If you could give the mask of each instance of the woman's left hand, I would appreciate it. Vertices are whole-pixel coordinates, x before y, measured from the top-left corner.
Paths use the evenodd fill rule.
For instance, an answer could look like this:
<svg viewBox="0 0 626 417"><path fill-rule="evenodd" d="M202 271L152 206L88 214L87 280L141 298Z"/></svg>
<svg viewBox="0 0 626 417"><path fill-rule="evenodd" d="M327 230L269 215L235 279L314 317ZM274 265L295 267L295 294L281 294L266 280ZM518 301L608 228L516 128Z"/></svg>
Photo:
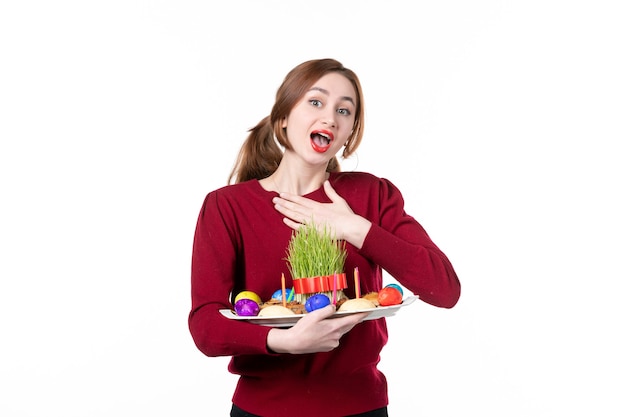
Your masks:
<svg viewBox="0 0 626 417"><path fill-rule="evenodd" d="M334 190L329 181L324 181L324 190L331 201L330 203L321 203L304 197L286 193L281 193L279 197L275 197L273 201L276 210L285 216L283 222L296 231L303 224L312 222L320 229L328 227L335 232L335 238L345 240L360 249L371 224L368 220L354 213L346 201Z"/></svg>

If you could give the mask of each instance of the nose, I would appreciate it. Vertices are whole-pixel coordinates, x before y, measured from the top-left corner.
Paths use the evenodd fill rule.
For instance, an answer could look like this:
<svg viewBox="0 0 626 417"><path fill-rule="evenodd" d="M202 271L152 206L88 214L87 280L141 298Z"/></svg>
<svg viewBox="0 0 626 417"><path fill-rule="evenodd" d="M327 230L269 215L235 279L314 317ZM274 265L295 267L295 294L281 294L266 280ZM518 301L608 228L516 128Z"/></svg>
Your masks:
<svg viewBox="0 0 626 417"><path fill-rule="evenodd" d="M326 125L331 127L335 127L336 125L335 119L334 117L334 113L331 115L327 115L322 118L322 123Z"/></svg>

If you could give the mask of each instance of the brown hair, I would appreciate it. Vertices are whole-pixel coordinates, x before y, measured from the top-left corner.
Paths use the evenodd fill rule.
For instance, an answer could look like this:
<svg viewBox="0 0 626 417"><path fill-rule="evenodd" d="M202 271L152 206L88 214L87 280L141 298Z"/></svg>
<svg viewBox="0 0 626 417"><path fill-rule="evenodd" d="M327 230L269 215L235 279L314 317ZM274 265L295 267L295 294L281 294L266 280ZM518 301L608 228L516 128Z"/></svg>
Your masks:
<svg viewBox="0 0 626 417"><path fill-rule="evenodd" d="M364 111L362 90L359 79L354 72L346 68L339 62L333 59L321 59L307 61L298 65L290 71L277 91L275 102L270 115L261 120L256 126L249 130L249 134L241 148L234 167L229 176L228 183L232 182L234 177L238 183L253 179L261 179L270 175L277 169L283 154L276 141L286 149L291 149L285 131L281 126L283 120L315 82L325 75L334 72L344 75L352 84L357 95L355 118L352 132L345 146L342 156L347 159L358 147L363 136ZM326 168L328 172L341 171L337 158L333 157Z"/></svg>

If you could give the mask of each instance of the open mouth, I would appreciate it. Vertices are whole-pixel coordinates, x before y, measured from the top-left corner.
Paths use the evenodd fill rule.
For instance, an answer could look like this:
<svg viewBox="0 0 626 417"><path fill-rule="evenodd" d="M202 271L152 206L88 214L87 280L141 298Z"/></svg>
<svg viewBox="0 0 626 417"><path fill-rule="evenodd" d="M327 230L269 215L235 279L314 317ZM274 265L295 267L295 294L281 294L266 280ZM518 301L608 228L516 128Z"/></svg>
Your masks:
<svg viewBox="0 0 626 417"><path fill-rule="evenodd" d="M334 136L332 132L321 130L317 130L312 132L310 137L311 139L311 145L314 150L319 153L323 153L327 151L330 147L333 140L334 140Z"/></svg>

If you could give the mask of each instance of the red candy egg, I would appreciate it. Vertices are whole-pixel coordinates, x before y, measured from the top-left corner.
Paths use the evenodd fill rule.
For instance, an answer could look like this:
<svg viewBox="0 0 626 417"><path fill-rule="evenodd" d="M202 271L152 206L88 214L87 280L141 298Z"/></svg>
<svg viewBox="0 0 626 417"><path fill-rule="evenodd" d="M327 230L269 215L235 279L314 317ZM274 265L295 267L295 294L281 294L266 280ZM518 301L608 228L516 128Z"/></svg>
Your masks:
<svg viewBox="0 0 626 417"><path fill-rule="evenodd" d="M402 303L402 293L398 289L391 286L387 286L380 290L378 294L378 301L381 306L386 306L397 305Z"/></svg>

